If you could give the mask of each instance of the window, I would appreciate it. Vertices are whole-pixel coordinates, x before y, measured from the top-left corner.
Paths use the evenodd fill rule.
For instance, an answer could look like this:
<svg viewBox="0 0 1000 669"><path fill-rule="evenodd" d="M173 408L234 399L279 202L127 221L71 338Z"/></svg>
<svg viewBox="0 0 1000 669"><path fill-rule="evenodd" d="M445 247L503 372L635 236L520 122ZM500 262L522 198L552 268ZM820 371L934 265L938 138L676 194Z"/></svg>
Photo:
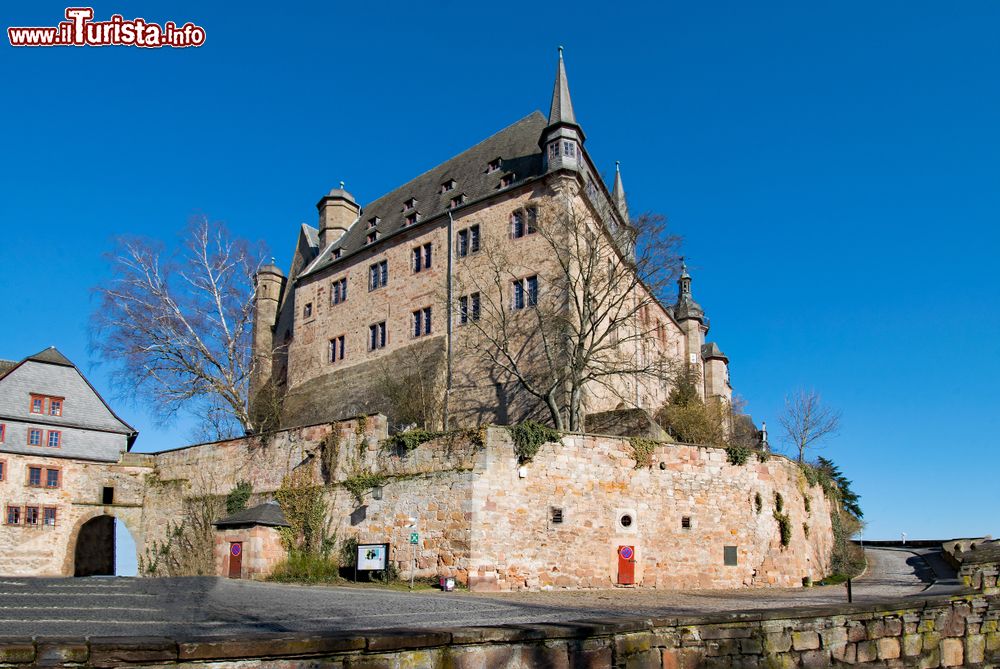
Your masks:
<svg viewBox="0 0 1000 669"><path fill-rule="evenodd" d="M46 487L51 488L58 488L60 483L60 469L46 469Z"/></svg>
<svg viewBox="0 0 1000 669"><path fill-rule="evenodd" d="M549 159L552 160L558 159L560 151L559 144L558 142L554 142L549 145Z"/></svg>
<svg viewBox="0 0 1000 669"><path fill-rule="evenodd" d="M683 516L681 519L681 528L686 530L691 528L691 520L689 516Z"/></svg>
<svg viewBox="0 0 1000 669"><path fill-rule="evenodd" d="M419 273L423 269L430 269L432 262L432 243L427 243L412 249L412 268L415 273Z"/></svg>
<svg viewBox="0 0 1000 669"><path fill-rule="evenodd" d="M48 447L53 448L59 448L61 444L61 431L51 430L48 433L47 443Z"/></svg>
<svg viewBox="0 0 1000 669"><path fill-rule="evenodd" d="M414 198L410 198L404 202L403 209L404 212L415 208L418 201Z"/></svg>
<svg viewBox="0 0 1000 669"><path fill-rule="evenodd" d="M538 281L536 275L513 281L513 309L517 310L536 306L538 297Z"/></svg>
<svg viewBox="0 0 1000 669"><path fill-rule="evenodd" d="M0 460L0 481L1 481L5 480L6 468L6 461Z"/></svg>
<svg viewBox="0 0 1000 669"><path fill-rule="evenodd" d="M5 424L0 423L0 443L3 443L5 439Z"/></svg>
<svg viewBox="0 0 1000 669"><path fill-rule="evenodd" d="M35 466L28 466L28 485L36 487L41 486L42 468Z"/></svg>
<svg viewBox="0 0 1000 669"><path fill-rule="evenodd" d="M491 173L497 171L501 168L502 164L502 158L498 157L488 163L487 169L487 173Z"/></svg>
<svg viewBox="0 0 1000 669"><path fill-rule="evenodd" d="M373 231L367 235L366 240L366 244L371 244L375 242L378 238L378 231Z"/></svg>
<svg viewBox="0 0 1000 669"><path fill-rule="evenodd" d="M35 506L27 506L25 509L25 525L39 525L39 508Z"/></svg>
<svg viewBox="0 0 1000 669"><path fill-rule="evenodd" d="M347 297L347 278L343 276L343 278L336 280L331 284L330 299L332 305L336 305L346 301Z"/></svg>
<svg viewBox="0 0 1000 669"><path fill-rule="evenodd" d="M516 211L511 214L511 236L514 238L521 238L527 235L534 234L537 230L536 226L537 216L537 209L533 207Z"/></svg>
<svg viewBox="0 0 1000 669"><path fill-rule="evenodd" d="M457 256L464 257L472 253L477 253L480 249L480 226L477 224L461 230L458 233L458 241Z"/></svg>
<svg viewBox="0 0 1000 669"><path fill-rule="evenodd" d="M564 156L569 157L575 157L576 153L575 144L570 141L563 141L563 152Z"/></svg>
<svg viewBox="0 0 1000 669"><path fill-rule="evenodd" d="M513 173L509 173L502 176L499 184L498 189L509 187L514 181L515 176Z"/></svg>
<svg viewBox="0 0 1000 669"><path fill-rule="evenodd" d="M445 193L454 190L457 184L455 180L450 179L441 184L440 193Z"/></svg>
<svg viewBox="0 0 1000 669"><path fill-rule="evenodd" d="M450 200L449 206L450 210L456 208L466 202L466 194L460 194Z"/></svg>
<svg viewBox="0 0 1000 669"><path fill-rule="evenodd" d="M30 403L29 407L30 413L37 414L47 414L53 416L61 416L63 407L63 397L58 397L33 394L30 397Z"/></svg>
<svg viewBox="0 0 1000 669"><path fill-rule="evenodd" d="M564 519L563 516L563 509L556 507L550 507L550 518L552 524L562 524Z"/></svg>
<svg viewBox="0 0 1000 669"><path fill-rule="evenodd" d="M36 414L40 414L44 413L44 397L38 396L32 396L30 406L30 412Z"/></svg>
<svg viewBox="0 0 1000 669"><path fill-rule="evenodd" d="M333 251L333 255L334 259L338 259L342 257L343 252L343 248L338 248Z"/></svg>
<svg viewBox="0 0 1000 669"><path fill-rule="evenodd" d="M114 504L114 486L104 486L102 489L102 503L106 505Z"/></svg>
<svg viewBox="0 0 1000 669"><path fill-rule="evenodd" d="M480 317L480 293L476 292L466 296L459 297L459 324L464 325L470 321L478 321Z"/></svg>
<svg viewBox="0 0 1000 669"><path fill-rule="evenodd" d="M381 220L378 216L368 219L368 229L370 229L374 228L379 224Z"/></svg>
<svg viewBox="0 0 1000 669"><path fill-rule="evenodd" d="M6 520L7 524L14 525L20 524L21 520L21 512L20 507L12 506L7 506L7 516Z"/></svg>
<svg viewBox="0 0 1000 669"><path fill-rule="evenodd" d="M312 303L305 303L303 310L303 317L308 318L312 316Z"/></svg>
<svg viewBox="0 0 1000 669"><path fill-rule="evenodd" d="M386 347L386 324L384 321L376 324L370 325L369 340L369 350L374 350Z"/></svg>
<svg viewBox="0 0 1000 669"><path fill-rule="evenodd" d="M43 430L34 428L30 428L28 432L28 445L39 446L42 444Z"/></svg>
<svg viewBox="0 0 1000 669"><path fill-rule="evenodd" d="M409 226L413 225L418 221L420 216L419 212L414 212L409 214L405 217L404 224L405 226Z"/></svg>
<svg viewBox="0 0 1000 669"><path fill-rule="evenodd" d="M737 546L724 546L724 566L737 566L738 562L737 557Z"/></svg>
<svg viewBox="0 0 1000 669"><path fill-rule="evenodd" d="M388 277L388 269L387 260L383 260L369 266L369 291L378 289L387 285Z"/></svg>
<svg viewBox="0 0 1000 669"><path fill-rule="evenodd" d="M413 336L418 337L431 334L432 307L425 307L425 308L414 311L412 315L413 327Z"/></svg>
<svg viewBox="0 0 1000 669"><path fill-rule="evenodd" d="M62 400L57 398L50 398L49 405L49 415L54 416L61 416L62 408Z"/></svg>
<svg viewBox="0 0 1000 669"><path fill-rule="evenodd" d="M43 511L43 521L44 525L49 526L56 526L57 509L54 507L45 507Z"/></svg>
<svg viewBox="0 0 1000 669"><path fill-rule="evenodd" d="M333 363L344 360L345 350L345 335L341 335L329 340L329 350L328 352L329 362Z"/></svg>

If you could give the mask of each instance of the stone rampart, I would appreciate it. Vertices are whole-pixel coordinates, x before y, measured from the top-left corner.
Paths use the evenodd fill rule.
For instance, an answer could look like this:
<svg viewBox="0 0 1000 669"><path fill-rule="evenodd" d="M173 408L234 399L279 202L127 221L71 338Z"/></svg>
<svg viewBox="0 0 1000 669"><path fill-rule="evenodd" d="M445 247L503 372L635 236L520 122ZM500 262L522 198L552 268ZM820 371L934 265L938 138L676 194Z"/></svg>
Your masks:
<svg viewBox="0 0 1000 669"><path fill-rule="evenodd" d="M681 667L822 667L848 665L867 667L917 667L996 666L1000 661L1000 596L966 595L872 605L778 610L697 617L595 620L569 623L426 630L397 630L319 635L275 634L233 638L103 638L47 640L42 638L0 641L0 666L72 664L93 667L145 666L313 668L348 669L366 667L438 669L507 668L671 669Z"/></svg>

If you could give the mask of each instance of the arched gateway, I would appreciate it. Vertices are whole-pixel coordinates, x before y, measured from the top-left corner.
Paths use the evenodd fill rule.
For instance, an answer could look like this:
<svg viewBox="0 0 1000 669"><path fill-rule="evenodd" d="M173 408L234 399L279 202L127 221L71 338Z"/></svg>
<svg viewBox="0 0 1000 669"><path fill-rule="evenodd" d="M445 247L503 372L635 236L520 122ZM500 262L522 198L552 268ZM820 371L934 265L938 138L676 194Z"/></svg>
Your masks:
<svg viewBox="0 0 1000 669"><path fill-rule="evenodd" d="M108 515L99 515L89 520L80 527L76 542L74 557L74 576L115 575L115 517Z"/></svg>

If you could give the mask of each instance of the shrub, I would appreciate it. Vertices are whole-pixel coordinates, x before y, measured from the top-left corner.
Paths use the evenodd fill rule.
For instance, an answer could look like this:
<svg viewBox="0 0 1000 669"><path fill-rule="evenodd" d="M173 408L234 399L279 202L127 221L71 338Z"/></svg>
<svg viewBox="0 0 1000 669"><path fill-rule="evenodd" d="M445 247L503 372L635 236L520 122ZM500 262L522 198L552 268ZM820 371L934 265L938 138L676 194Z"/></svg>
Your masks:
<svg viewBox="0 0 1000 669"><path fill-rule="evenodd" d="M530 420L520 424L507 427L514 443L514 450L521 463L528 462L535 456L542 445L546 443L559 441L562 435L556 430L546 425Z"/></svg>
<svg viewBox="0 0 1000 669"><path fill-rule="evenodd" d="M727 461L734 466L741 466L745 464L749 458L751 451L750 449L744 446L736 444L732 444L726 447Z"/></svg>
<svg viewBox="0 0 1000 669"><path fill-rule="evenodd" d="M803 523L803 532L806 539L808 539L809 538L810 530L808 523Z"/></svg>
<svg viewBox="0 0 1000 669"><path fill-rule="evenodd" d="M792 529L790 519L787 515L775 510L774 517L778 523L780 538L781 547L787 547L790 545Z"/></svg>
<svg viewBox="0 0 1000 669"><path fill-rule="evenodd" d="M762 495L758 492L755 493L754 502L756 512L758 515L762 512L763 504Z"/></svg>
<svg viewBox="0 0 1000 669"><path fill-rule="evenodd" d="M353 495L359 504L363 503L364 494L375 487L384 485L387 481L387 477L381 474L370 472L361 472L344 480L341 485Z"/></svg>
<svg viewBox="0 0 1000 669"><path fill-rule="evenodd" d="M633 457L635 461L635 469L646 467L652 467L652 457L654 450L658 444L656 441L640 437L631 437L629 441L633 452Z"/></svg>
<svg viewBox="0 0 1000 669"><path fill-rule="evenodd" d="M402 432L398 432L390 436L382 442L385 447L392 448L405 453L408 453L414 450L423 443L445 435L447 433L430 431L419 428Z"/></svg>
<svg viewBox="0 0 1000 669"><path fill-rule="evenodd" d="M270 576L268 580L285 582L322 583L339 581L339 565L337 561L325 555L292 549L286 559L278 564Z"/></svg>
<svg viewBox="0 0 1000 669"><path fill-rule="evenodd" d="M226 509L229 516L245 509L248 502L252 494L252 484L247 481L239 481L233 489L228 494L226 498Z"/></svg>
<svg viewBox="0 0 1000 669"><path fill-rule="evenodd" d="M812 512L811 511L811 501L810 499L806 494L803 498L804 510L805 510L807 514Z"/></svg>
<svg viewBox="0 0 1000 669"><path fill-rule="evenodd" d="M327 510L322 487L313 483L311 469L302 469L285 476L280 487L274 495L290 527L281 528L281 535L286 548L291 552L296 550L315 554L319 553L327 543Z"/></svg>
<svg viewBox="0 0 1000 669"><path fill-rule="evenodd" d="M780 514L783 510L783 497L780 492L775 492L774 498L775 512Z"/></svg>

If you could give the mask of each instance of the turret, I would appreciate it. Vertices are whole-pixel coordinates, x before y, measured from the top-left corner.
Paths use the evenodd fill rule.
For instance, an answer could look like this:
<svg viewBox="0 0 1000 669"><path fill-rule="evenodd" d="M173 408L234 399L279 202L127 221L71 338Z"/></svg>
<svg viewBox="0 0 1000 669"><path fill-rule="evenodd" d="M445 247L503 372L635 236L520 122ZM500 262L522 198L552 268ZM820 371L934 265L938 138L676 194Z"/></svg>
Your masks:
<svg viewBox="0 0 1000 669"><path fill-rule="evenodd" d="M616 169L615 180L612 195L612 199L625 224L629 222L629 218L626 198L621 175L620 166L620 161L615 161Z"/></svg>
<svg viewBox="0 0 1000 669"><path fill-rule="evenodd" d="M339 239L357 219L360 213L360 207L349 192L344 189L344 182L340 182L340 187L332 189L327 195L320 199L316 206L319 213L319 222L318 226L320 251Z"/></svg>
<svg viewBox="0 0 1000 669"><path fill-rule="evenodd" d="M570 96L564 61L562 54L563 49L560 45L557 70L547 127L543 130L539 143L543 151L543 159L546 172L564 169L579 170L582 163L582 148L585 138L582 128L577 124Z"/></svg>
<svg viewBox="0 0 1000 669"><path fill-rule="evenodd" d="M250 396L255 396L258 390L271 380L274 348L273 330L277 320L278 310L286 280L282 270L275 265L273 257L271 263L260 268L255 276L255 288L252 339L252 365L250 385Z"/></svg>
<svg viewBox="0 0 1000 669"><path fill-rule="evenodd" d="M729 382L728 365L728 358L715 343L711 342L702 346L702 357L704 368L704 384L706 397L713 398L724 398L728 403L732 396L732 390Z"/></svg>
<svg viewBox="0 0 1000 669"><path fill-rule="evenodd" d="M692 280L682 257L682 263L681 274L678 280L678 294L677 303L673 306L674 318L679 324L685 335L685 362L704 378L704 371L702 357L702 347L704 343L704 337L708 330L707 320L701 307L693 298L691 287ZM705 384L699 384L699 392L704 400Z"/></svg>

